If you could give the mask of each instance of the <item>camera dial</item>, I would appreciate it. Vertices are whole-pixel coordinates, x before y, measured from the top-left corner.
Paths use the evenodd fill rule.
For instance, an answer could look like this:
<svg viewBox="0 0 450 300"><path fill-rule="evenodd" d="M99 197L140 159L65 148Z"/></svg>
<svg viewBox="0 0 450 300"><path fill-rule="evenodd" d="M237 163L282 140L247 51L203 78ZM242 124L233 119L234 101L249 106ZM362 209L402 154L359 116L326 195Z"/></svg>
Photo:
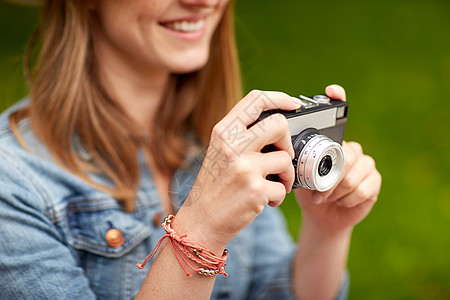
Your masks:
<svg viewBox="0 0 450 300"><path fill-rule="evenodd" d="M295 152L294 167L296 176L293 188L301 187L321 191L327 191L337 182L342 172L344 161L344 155L343 150L340 144L335 142L326 136L320 134L318 130L310 128L303 131L293 139L293 144Z"/></svg>

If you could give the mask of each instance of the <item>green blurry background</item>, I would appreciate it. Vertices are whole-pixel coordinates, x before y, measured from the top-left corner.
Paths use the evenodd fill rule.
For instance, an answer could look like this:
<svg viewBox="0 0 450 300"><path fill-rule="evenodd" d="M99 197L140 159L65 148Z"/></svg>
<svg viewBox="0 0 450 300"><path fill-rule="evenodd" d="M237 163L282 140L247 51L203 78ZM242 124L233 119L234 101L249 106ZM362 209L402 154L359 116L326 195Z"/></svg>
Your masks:
<svg viewBox="0 0 450 300"><path fill-rule="evenodd" d="M374 157L383 176L383 185L379 200L369 217L355 228L349 262L351 277L350 299L450 299L450 117L450 1L397 0L335 1L272 1L261 0L257 1L238 1L236 27L246 91L251 89L280 90L294 95L322 93L327 84L338 83L344 86L351 106L345 139L360 141L367 153ZM16 6L0 1L0 111L27 93L21 69L21 57L28 39L34 29L38 15L38 9ZM300 212L293 199L289 199L281 206L288 217L291 233L297 237Z"/></svg>

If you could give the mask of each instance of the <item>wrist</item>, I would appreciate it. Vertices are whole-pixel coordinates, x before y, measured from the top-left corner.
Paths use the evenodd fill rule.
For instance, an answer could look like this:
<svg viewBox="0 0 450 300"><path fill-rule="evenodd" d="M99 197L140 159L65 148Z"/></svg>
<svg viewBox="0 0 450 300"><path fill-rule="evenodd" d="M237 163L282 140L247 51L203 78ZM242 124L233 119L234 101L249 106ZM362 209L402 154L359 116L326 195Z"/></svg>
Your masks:
<svg viewBox="0 0 450 300"><path fill-rule="evenodd" d="M304 223L302 226L299 238L299 250L297 253L297 257L301 262L302 267L308 266L314 269L328 270L332 273L337 275L341 273L346 269L352 231L351 229L342 230L334 232L325 231L313 224Z"/></svg>
<svg viewBox="0 0 450 300"><path fill-rule="evenodd" d="M187 239L187 235L185 234L180 235L174 230L173 226L175 217L170 213L164 220L161 225L167 233L163 236L162 236L157 244L142 263L135 264L139 269L143 269L146 264L154 257L160 248L163 241L167 238L170 240L170 244L174 254L188 277L192 275L186 267L186 266L199 275L214 276L221 274L228 276L225 270L226 262L228 255L228 251L224 250L221 256L218 256L204 245L200 243ZM190 264L189 260L193 261Z"/></svg>
<svg viewBox="0 0 450 300"><path fill-rule="evenodd" d="M293 275L293 279L296 284L294 288L296 296L300 299L331 299L336 297L341 285L344 272L347 267L347 260L352 229L349 229L332 232L324 230L312 223L305 222L302 226L299 241L299 245L295 261L295 267Z"/></svg>
<svg viewBox="0 0 450 300"><path fill-rule="evenodd" d="M188 216L181 208L176 216L172 225L173 229L180 235L186 235L186 240L192 241L203 245L209 249L217 255L222 254L227 244L217 239L208 227L208 225L204 224L201 219L193 217Z"/></svg>
<svg viewBox="0 0 450 300"><path fill-rule="evenodd" d="M348 224L345 221L337 220L335 216L322 215L318 217L314 215L304 211L302 211L302 228L307 229L323 236L327 236L331 238L337 238L341 236L351 235L354 225Z"/></svg>
<svg viewBox="0 0 450 300"><path fill-rule="evenodd" d="M331 228L327 226L323 226L322 224L317 224L317 222L309 221L308 218L303 218L303 221L301 229L301 236L308 237L318 242L349 242L352 234L353 228L352 226L343 228Z"/></svg>

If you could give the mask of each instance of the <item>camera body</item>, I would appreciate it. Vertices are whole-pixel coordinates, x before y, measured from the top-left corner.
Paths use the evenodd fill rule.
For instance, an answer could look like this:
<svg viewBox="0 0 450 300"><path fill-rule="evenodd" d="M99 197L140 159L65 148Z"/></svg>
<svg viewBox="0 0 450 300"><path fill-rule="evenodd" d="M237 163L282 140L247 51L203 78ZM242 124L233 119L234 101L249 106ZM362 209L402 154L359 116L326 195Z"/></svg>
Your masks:
<svg viewBox="0 0 450 300"><path fill-rule="evenodd" d="M338 180L342 172L344 163L344 154L341 145L343 140L348 111L348 103L339 100L335 100L323 95L317 95L312 97L299 96L303 105L298 109L291 111L275 110L271 110L263 112L258 119L257 122L275 113L282 113L287 119L288 123L295 155L293 162L295 173L295 180L292 188L297 188L301 187L313 190L324 191L329 190ZM265 147L261 152L266 152L273 151L274 146L270 145ZM277 180L277 176L269 175L268 179L273 180Z"/></svg>

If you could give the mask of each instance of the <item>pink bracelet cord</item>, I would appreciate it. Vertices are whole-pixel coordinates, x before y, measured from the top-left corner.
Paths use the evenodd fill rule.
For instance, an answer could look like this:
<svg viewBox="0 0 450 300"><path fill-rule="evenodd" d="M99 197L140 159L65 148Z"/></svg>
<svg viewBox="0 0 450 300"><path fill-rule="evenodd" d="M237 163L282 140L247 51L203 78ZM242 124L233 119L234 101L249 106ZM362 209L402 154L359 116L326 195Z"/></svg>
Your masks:
<svg viewBox="0 0 450 300"><path fill-rule="evenodd" d="M229 275L225 271L226 262L228 253L227 249L224 250L222 257L218 257L211 251L207 249L204 245L185 240L187 235L178 236L175 231L171 228L171 224L174 217L173 215L169 215L164 220L164 222L160 225L165 229L166 233L158 242L154 249L150 253L141 264L139 263L135 265L140 269L144 268L148 261L152 259L156 254L165 238L169 238L169 240L172 250L187 276L191 276L192 275L186 268L183 263L187 264L191 270L202 275L214 276L218 274L223 274L225 277ZM194 268L182 254L183 253L188 258L201 265L209 269L199 268Z"/></svg>

